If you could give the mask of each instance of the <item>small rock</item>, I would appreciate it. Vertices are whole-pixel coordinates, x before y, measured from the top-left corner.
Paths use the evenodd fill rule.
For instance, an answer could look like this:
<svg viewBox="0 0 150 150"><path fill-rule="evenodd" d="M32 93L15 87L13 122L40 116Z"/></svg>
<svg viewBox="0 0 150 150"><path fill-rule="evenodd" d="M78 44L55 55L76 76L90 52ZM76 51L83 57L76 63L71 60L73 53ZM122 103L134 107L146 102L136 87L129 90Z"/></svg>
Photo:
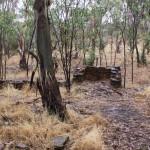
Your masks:
<svg viewBox="0 0 150 150"><path fill-rule="evenodd" d="M53 145L54 143L54 149L57 150L63 150L66 144L69 140L69 136L65 135L66 136L60 136L54 137L52 140Z"/></svg>
<svg viewBox="0 0 150 150"><path fill-rule="evenodd" d="M27 145L20 143L15 146L17 149L24 150L29 150L29 147Z"/></svg>
<svg viewBox="0 0 150 150"><path fill-rule="evenodd" d="M112 78L110 80L112 86L118 88L122 87L121 86L121 77L120 79Z"/></svg>
<svg viewBox="0 0 150 150"><path fill-rule="evenodd" d="M11 142L5 143L6 150L7 149L13 149L14 147L14 141L9 141Z"/></svg>
<svg viewBox="0 0 150 150"><path fill-rule="evenodd" d="M4 144L0 144L0 150L4 150L4 146L5 148Z"/></svg>

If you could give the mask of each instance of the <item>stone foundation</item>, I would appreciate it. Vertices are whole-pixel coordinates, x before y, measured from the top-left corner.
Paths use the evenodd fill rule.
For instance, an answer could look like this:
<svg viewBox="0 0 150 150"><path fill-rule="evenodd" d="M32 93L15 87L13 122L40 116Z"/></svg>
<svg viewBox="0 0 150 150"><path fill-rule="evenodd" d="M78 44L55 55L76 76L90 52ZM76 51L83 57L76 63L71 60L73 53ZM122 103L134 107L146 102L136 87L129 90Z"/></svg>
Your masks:
<svg viewBox="0 0 150 150"><path fill-rule="evenodd" d="M102 67L86 66L82 68L76 68L73 75L73 81L75 82L92 81L100 81L109 80L112 86L117 87L121 87L121 71L120 67L106 67L108 68Z"/></svg>

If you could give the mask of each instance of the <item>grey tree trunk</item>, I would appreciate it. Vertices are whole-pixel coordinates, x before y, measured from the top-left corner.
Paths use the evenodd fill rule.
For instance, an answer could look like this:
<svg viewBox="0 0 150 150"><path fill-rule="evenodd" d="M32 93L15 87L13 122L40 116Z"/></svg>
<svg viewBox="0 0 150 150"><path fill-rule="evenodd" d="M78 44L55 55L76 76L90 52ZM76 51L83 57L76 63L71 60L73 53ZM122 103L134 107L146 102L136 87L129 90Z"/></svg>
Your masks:
<svg viewBox="0 0 150 150"><path fill-rule="evenodd" d="M25 48L25 40L23 36L23 33L20 33L18 40L18 49L20 56L20 62L19 63L20 69L27 70L28 68L28 67L25 54L26 53Z"/></svg>
<svg viewBox="0 0 150 150"><path fill-rule="evenodd" d="M2 34L0 32L0 79L3 79L3 51L2 48L3 50L2 43Z"/></svg>
<svg viewBox="0 0 150 150"><path fill-rule="evenodd" d="M34 7L36 18L37 27L36 28L36 39L38 55L40 63L40 76L37 82L37 85L42 98L43 107L47 109L50 114L54 113L59 115L60 118L63 119L65 118L65 114L66 110L64 105L63 104L62 99L57 81L55 77L53 62L52 57L52 52L50 40L50 30L48 21L47 10L49 5L50 5L49 1L45 0L35 0Z"/></svg>

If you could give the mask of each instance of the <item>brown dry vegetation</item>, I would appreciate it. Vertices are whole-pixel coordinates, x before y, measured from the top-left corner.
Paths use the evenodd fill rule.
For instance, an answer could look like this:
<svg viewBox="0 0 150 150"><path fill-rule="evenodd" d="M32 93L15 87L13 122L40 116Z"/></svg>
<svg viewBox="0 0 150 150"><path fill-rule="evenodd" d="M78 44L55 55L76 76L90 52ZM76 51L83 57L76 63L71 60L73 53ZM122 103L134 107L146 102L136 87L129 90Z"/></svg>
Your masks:
<svg viewBox="0 0 150 150"><path fill-rule="evenodd" d="M69 148L73 150L87 150L87 145L89 150L91 149L96 150L103 150L104 146L103 141L101 136L103 129L107 125L107 121L100 116L101 115L96 115L84 117L68 107L68 111L69 113L70 119L65 122L61 122L56 116L50 116L42 109L41 102L34 103L29 105L25 103L30 101L36 96L31 92L26 89L19 91L11 87L7 87L2 90L0 96L0 141L3 143L10 143L8 142L17 143L23 143L28 145L32 148L42 150L48 148L53 149L53 143L51 143L51 138L60 135L69 135L70 139ZM22 98L20 97L22 94Z"/></svg>
<svg viewBox="0 0 150 150"><path fill-rule="evenodd" d="M70 141L67 146L67 150L69 149L74 150L104 150L108 147L104 144L103 137L103 132L106 127L107 129L108 121L101 114L87 115L81 115L78 111L74 110L73 106L71 104L67 104L67 109L70 116L69 120L62 122L55 116L50 116L43 110L40 99L34 102L33 102L35 98L40 97L35 90L30 90L26 86L22 91L17 90L10 86L0 89L0 143L12 143L12 147L16 143L22 143L26 144L33 149L42 150L48 148L53 149L53 143L51 143L51 138L60 135L69 135ZM149 84L150 74L150 67L143 67L137 68L136 63L136 59L134 65L134 84L131 83L131 62L129 52L127 55L127 89L135 88ZM27 79L26 72L19 70L18 64L19 60L19 56L15 55L8 60L7 65L7 79ZM145 86L144 90L136 94L135 99L135 106L141 111L145 110L146 115L149 115L150 109L150 88ZM72 89L70 94L66 93L64 86L60 88L63 99L67 102L68 100L72 102L85 100L84 88L79 85L73 85ZM117 55L116 65L120 65L122 68L122 76L123 74L123 52ZM61 67L60 67L57 74L57 80L64 80L63 73ZM110 64L110 47L108 46L106 50L108 60L108 64ZM73 68L77 65L82 57L80 56L78 60L73 60ZM103 66L105 66L105 61L103 61ZM81 62L79 66L83 63ZM88 89L88 87L85 88Z"/></svg>
<svg viewBox="0 0 150 150"><path fill-rule="evenodd" d="M128 49L126 49L127 69L127 75L126 86L127 88L140 86L141 84L144 85L149 83L150 73L150 54L146 56L147 58L147 66L143 66L137 67L136 58L136 54L135 52L134 63L134 82L132 85L131 78L131 57L130 53ZM20 70L18 65L19 59L19 55L14 55L14 56L10 58L7 62L7 67L8 65L7 72L7 79L30 79L31 73L31 71L34 67L35 61L30 59L29 61L30 67L29 75L27 78L27 72L25 71ZM122 50L121 53L116 54L116 66L121 66L122 72L122 78L124 74L124 68L123 63L124 65L123 52L123 45L121 45L120 49ZM59 66L58 71L56 75L57 79L61 81L64 80L64 77L61 62L60 57L58 52L54 55L57 55L57 59ZM82 56L82 52L81 52L78 59L73 59L72 66L72 72L75 67L82 67L82 62L83 58ZM111 57L110 44L109 44L105 47L105 51L107 59L108 66L111 66ZM113 44L112 63L114 62L115 54L115 44ZM106 66L105 59L103 58L102 62L102 66ZM100 58L99 57L99 54L97 49L96 53L96 57ZM142 43L138 45L139 49L142 47ZM36 78L38 75L38 73L36 73Z"/></svg>

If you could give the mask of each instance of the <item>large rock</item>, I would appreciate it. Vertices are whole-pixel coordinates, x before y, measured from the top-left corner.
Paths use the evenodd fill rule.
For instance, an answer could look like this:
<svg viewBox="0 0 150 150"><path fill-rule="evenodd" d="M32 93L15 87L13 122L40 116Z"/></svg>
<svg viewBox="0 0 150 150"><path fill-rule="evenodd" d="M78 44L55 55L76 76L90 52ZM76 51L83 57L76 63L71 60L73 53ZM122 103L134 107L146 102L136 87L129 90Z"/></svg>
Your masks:
<svg viewBox="0 0 150 150"><path fill-rule="evenodd" d="M29 150L30 149L27 145L20 143L15 146L17 148L15 149L22 150Z"/></svg>
<svg viewBox="0 0 150 150"><path fill-rule="evenodd" d="M53 138L52 140L53 146L54 144L54 149L57 150L63 150L64 149L66 144L69 140L69 136L65 135L66 136L58 136Z"/></svg>
<svg viewBox="0 0 150 150"><path fill-rule="evenodd" d="M121 86L122 81L118 79L112 78L111 78L110 82L111 80L111 85L116 88L120 88Z"/></svg>
<svg viewBox="0 0 150 150"><path fill-rule="evenodd" d="M0 143L0 150L4 150L5 146L5 145Z"/></svg>

